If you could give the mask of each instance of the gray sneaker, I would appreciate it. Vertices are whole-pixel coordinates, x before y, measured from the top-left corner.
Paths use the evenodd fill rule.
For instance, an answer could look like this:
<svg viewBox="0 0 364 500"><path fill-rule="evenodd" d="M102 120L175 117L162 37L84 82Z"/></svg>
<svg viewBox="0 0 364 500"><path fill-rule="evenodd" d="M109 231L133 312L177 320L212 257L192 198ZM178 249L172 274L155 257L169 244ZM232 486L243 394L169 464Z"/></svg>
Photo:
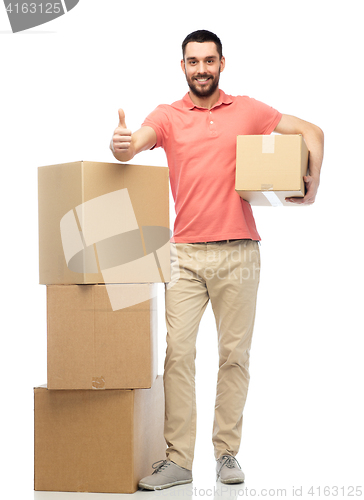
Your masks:
<svg viewBox="0 0 364 500"><path fill-rule="evenodd" d="M152 466L155 470L151 475L144 478L139 481L139 487L144 489L153 490L159 490L182 484L188 483L192 482L192 471L181 467L169 460L161 460L152 464Z"/></svg>
<svg viewBox="0 0 364 500"><path fill-rule="evenodd" d="M217 461L216 472L216 480L220 479L221 483L229 484L232 483L241 483L245 481L245 476L236 458L230 455L224 455Z"/></svg>

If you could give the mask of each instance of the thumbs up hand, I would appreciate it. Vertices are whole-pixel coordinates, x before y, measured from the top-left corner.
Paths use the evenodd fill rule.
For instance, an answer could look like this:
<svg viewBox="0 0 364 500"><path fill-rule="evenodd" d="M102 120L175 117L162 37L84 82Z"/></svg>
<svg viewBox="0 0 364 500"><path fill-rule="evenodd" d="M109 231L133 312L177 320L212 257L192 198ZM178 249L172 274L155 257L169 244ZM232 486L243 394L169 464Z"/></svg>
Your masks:
<svg viewBox="0 0 364 500"><path fill-rule="evenodd" d="M125 114L122 108L118 110L119 118L119 122L118 126L115 130L110 145L111 150L116 154L123 153L127 153L131 145L132 136L132 132L127 127L125 121Z"/></svg>
<svg viewBox="0 0 364 500"><path fill-rule="evenodd" d="M121 107L118 111L119 119L119 127L121 127L127 129L127 127L125 121L125 113Z"/></svg>

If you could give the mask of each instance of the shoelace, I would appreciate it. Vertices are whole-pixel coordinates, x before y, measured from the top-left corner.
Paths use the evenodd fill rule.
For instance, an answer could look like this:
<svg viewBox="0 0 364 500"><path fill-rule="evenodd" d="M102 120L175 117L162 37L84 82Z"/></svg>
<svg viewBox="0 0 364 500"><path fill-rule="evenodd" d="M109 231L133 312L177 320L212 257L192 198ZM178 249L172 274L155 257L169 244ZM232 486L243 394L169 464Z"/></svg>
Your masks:
<svg viewBox="0 0 364 500"><path fill-rule="evenodd" d="M229 468L235 468L237 464L241 470L241 468L240 465L235 457L234 457L230 455L227 455L222 457L223 460L225 457L225 460L223 461L221 466L217 473L218 477L219 476L222 469L225 465Z"/></svg>
<svg viewBox="0 0 364 500"><path fill-rule="evenodd" d="M161 460L152 464L152 468L155 469L152 474L155 474L165 469L170 464L166 463L169 461L168 460Z"/></svg>

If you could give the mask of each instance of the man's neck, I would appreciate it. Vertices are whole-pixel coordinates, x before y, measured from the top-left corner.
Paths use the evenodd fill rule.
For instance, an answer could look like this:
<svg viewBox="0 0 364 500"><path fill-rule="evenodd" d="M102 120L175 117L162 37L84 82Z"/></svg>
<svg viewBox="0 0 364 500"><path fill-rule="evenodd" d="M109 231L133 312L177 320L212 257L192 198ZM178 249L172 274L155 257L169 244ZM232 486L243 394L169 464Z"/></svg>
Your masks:
<svg viewBox="0 0 364 500"><path fill-rule="evenodd" d="M189 94L190 98L193 103L194 104L199 107L210 109L217 103L220 97L220 91L218 87L211 96L205 97L201 97L194 94L190 89Z"/></svg>

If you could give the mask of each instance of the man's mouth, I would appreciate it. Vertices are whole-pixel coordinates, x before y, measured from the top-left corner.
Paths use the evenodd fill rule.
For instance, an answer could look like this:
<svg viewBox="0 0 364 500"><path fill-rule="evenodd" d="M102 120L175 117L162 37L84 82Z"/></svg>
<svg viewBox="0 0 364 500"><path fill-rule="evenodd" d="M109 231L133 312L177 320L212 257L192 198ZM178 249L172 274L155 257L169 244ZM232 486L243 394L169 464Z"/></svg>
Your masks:
<svg viewBox="0 0 364 500"><path fill-rule="evenodd" d="M211 78L209 77L196 77L195 80L199 83L205 83Z"/></svg>

